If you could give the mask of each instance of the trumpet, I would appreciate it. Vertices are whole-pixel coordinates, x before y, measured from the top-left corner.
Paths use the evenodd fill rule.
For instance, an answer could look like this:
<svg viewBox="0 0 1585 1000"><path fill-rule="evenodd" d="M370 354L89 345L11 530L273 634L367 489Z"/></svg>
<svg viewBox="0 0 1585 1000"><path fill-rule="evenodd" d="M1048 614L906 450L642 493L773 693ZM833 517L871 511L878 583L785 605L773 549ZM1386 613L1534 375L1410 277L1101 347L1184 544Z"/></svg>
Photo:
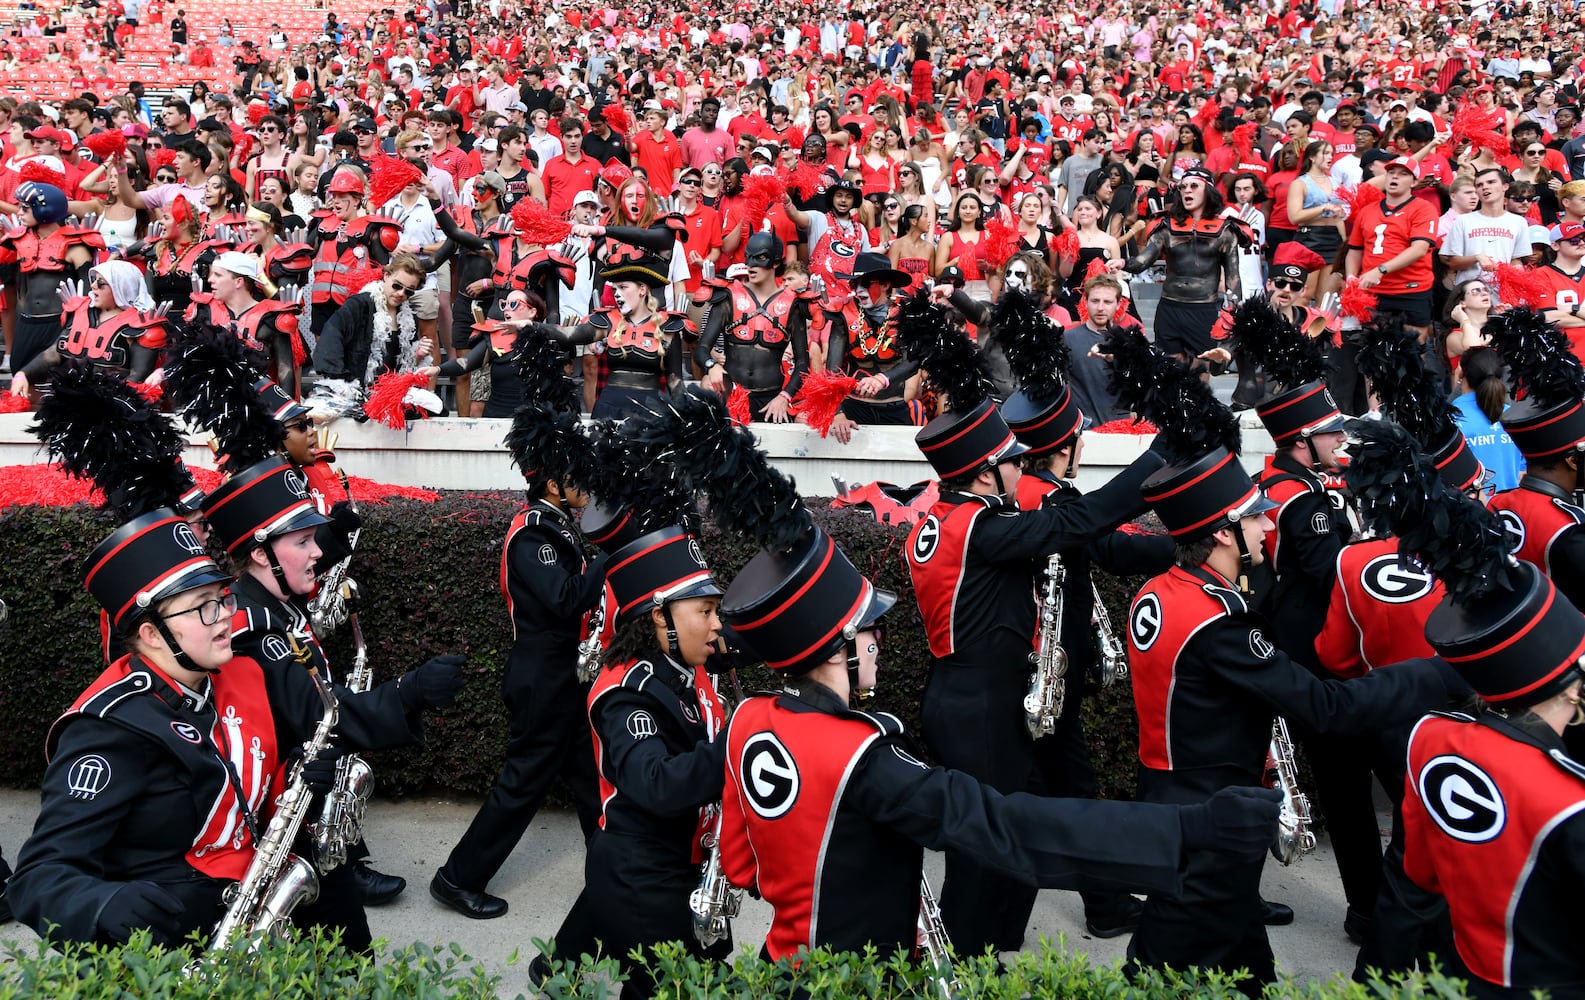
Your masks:
<svg viewBox="0 0 1585 1000"><path fill-rule="evenodd" d="M1068 665L1067 655L1060 642L1063 613L1063 586L1066 574L1059 554L1053 553L1048 560L1040 612L1039 650L1029 655L1035 666L1023 705L1030 737L1036 739L1054 732L1056 721L1062 714L1065 698L1065 676Z"/></svg>
<svg viewBox="0 0 1585 1000"><path fill-rule="evenodd" d="M285 791L276 799L276 810L242 880L225 891L226 911L212 933L208 950L212 953L228 950L239 937L271 935L284 938L290 935L289 915L297 906L317 900L320 886L313 865L290 851L313 798L302 773L305 766L320 757L329 748L338 718L338 705L335 695L316 666L307 668L325 710L311 738L303 745L303 754ZM309 651L294 638L289 638L299 663L308 664ZM259 942L255 938L248 950L255 950Z"/></svg>
<svg viewBox="0 0 1585 1000"><path fill-rule="evenodd" d="M348 754L338 760L335 784L324 798L318 820L309 826L316 866L321 874L328 873L346 862L349 846L359 840L368 802L373 790L373 769L360 755ZM348 620L354 645L354 660L346 682L347 688L354 693L364 693L372 687L373 674L357 611L358 587L350 578L342 585L344 606L348 611Z"/></svg>
<svg viewBox="0 0 1585 1000"><path fill-rule="evenodd" d="M951 946L937 900L927 878L921 872L920 891L920 907L917 925L917 944L922 956L930 965L933 991L940 1000L952 1000L960 985L954 970L950 953Z"/></svg>
<svg viewBox="0 0 1585 1000"><path fill-rule="evenodd" d="M1317 841L1311 826L1312 818L1308 799L1298 788L1294 747L1284 718L1279 716L1274 719L1272 734L1268 752L1274 785L1282 794L1279 816L1278 834L1270 849L1272 856L1283 865L1288 865L1315 849Z"/></svg>
<svg viewBox="0 0 1585 1000"><path fill-rule="evenodd" d="M1108 687L1117 682L1129 680L1129 667L1125 649L1113 628L1110 617L1098 588L1092 580L1093 614L1092 620L1099 657L1100 678L1102 687Z"/></svg>
<svg viewBox="0 0 1585 1000"><path fill-rule="evenodd" d="M699 886L690 894L689 901L694 933L701 946L707 948L726 937L730 930L730 919L739 915L742 892L729 884L721 870L720 841L723 815L720 804L711 807L715 812L715 819L710 832L701 837L701 843L707 853Z"/></svg>

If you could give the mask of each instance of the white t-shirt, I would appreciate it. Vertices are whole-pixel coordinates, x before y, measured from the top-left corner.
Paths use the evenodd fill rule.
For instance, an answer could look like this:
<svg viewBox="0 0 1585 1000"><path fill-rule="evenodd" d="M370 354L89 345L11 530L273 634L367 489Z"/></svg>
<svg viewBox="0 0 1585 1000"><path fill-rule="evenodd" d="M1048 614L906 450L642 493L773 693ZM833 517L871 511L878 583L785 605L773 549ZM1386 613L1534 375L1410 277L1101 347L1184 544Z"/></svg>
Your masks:
<svg viewBox="0 0 1585 1000"><path fill-rule="evenodd" d="M1499 263L1506 263L1530 254L1529 223L1517 214L1505 212L1499 216L1489 216L1477 211L1456 217L1449 228L1440 252L1445 257L1484 255ZM1494 279L1494 274L1484 274L1477 264L1458 271L1453 278L1456 283L1479 277L1489 283Z"/></svg>

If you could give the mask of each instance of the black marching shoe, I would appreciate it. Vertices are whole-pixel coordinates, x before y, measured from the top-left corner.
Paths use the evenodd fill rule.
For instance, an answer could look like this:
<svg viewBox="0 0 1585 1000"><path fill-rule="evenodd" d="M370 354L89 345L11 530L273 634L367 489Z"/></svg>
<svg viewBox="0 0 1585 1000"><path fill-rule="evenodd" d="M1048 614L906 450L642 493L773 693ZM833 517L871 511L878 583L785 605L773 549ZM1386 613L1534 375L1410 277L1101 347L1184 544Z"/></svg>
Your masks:
<svg viewBox="0 0 1585 1000"><path fill-rule="evenodd" d="M351 863L351 879L357 890L361 901L366 906L376 906L388 903L395 899L406 887L406 879L381 873L371 868L366 861L361 860Z"/></svg>
<svg viewBox="0 0 1585 1000"><path fill-rule="evenodd" d="M444 875L442 871L437 871L430 885L430 895L438 902L472 919L492 919L504 915L509 908L506 900L483 891L466 890L453 885Z"/></svg>
<svg viewBox="0 0 1585 1000"><path fill-rule="evenodd" d="M1267 901L1262 898L1262 921L1265 926L1286 926L1292 924L1294 920L1294 912L1292 908L1284 904Z"/></svg>
<svg viewBox="0 0 1585 1000"><path fill-rule="evenodd" d="M1087 932L1094 937L1104 939L1114 938L1130 932L1136 929L1143 912L1143 902L1129 895L1125 895L1120 898L1121 905L1116 907L1098 908L1094 911L1087 910L1085 924Z"/></svg>
<svg viewBox="0 0 1585 1000"><path fill-rule="evenodd" d="M527 978L530 989L537 992L550 977L552 972L549 961L543 953L535 956L529 965Z"/></svg>

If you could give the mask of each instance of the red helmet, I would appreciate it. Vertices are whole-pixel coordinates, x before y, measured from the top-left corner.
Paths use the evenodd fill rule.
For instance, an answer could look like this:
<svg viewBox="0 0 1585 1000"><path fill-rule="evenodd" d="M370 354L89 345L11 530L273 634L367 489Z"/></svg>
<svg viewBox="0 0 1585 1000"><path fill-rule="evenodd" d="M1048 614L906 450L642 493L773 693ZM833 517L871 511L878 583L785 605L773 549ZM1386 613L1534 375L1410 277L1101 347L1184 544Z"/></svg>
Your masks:
<svg viewBox="0 0 1585 1000"><path fill-rule="evenodd" d="M342 169L337 172L331 180L327 190L327 194L353 194L361 196L365 193L364 181L352 170Z"/></svg>

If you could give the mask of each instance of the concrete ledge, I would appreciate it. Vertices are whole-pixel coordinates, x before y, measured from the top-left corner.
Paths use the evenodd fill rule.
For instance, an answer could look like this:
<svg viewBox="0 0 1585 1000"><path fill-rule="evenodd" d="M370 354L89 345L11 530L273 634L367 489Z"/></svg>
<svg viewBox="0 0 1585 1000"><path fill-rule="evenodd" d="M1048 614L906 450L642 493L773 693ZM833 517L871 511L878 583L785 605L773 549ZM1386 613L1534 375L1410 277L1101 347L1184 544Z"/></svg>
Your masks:
<svg viewBox="0 0 1585 1000"><path fill-rule="evenodd" d="M339 466L361 477L396 485L461 490L511 490L522 484L502 444L509 420L443 418L410 422L404 431L343 419L332 424ZM834 492L831 476L837 475L854 484L878 480L906 484L934 477L913 443L915 428L874 426L857 428L848 446L820 436L803 425L755 424L754 431L778 468L795 478L804 495L829 496ZM1087 434L1077 484L1084 489L1095 489L1148 448L1149 436L1118 434ZM41 463L46 460L36 438L27 431L33 420L29 414L0 414L0 466ZM1243 462L1250 471L1258 470L1272 450L1271 440L1252 413L1244 413ZM185 458L190 465L213 468L214 460L203 437L191 435Z"/></svg>

